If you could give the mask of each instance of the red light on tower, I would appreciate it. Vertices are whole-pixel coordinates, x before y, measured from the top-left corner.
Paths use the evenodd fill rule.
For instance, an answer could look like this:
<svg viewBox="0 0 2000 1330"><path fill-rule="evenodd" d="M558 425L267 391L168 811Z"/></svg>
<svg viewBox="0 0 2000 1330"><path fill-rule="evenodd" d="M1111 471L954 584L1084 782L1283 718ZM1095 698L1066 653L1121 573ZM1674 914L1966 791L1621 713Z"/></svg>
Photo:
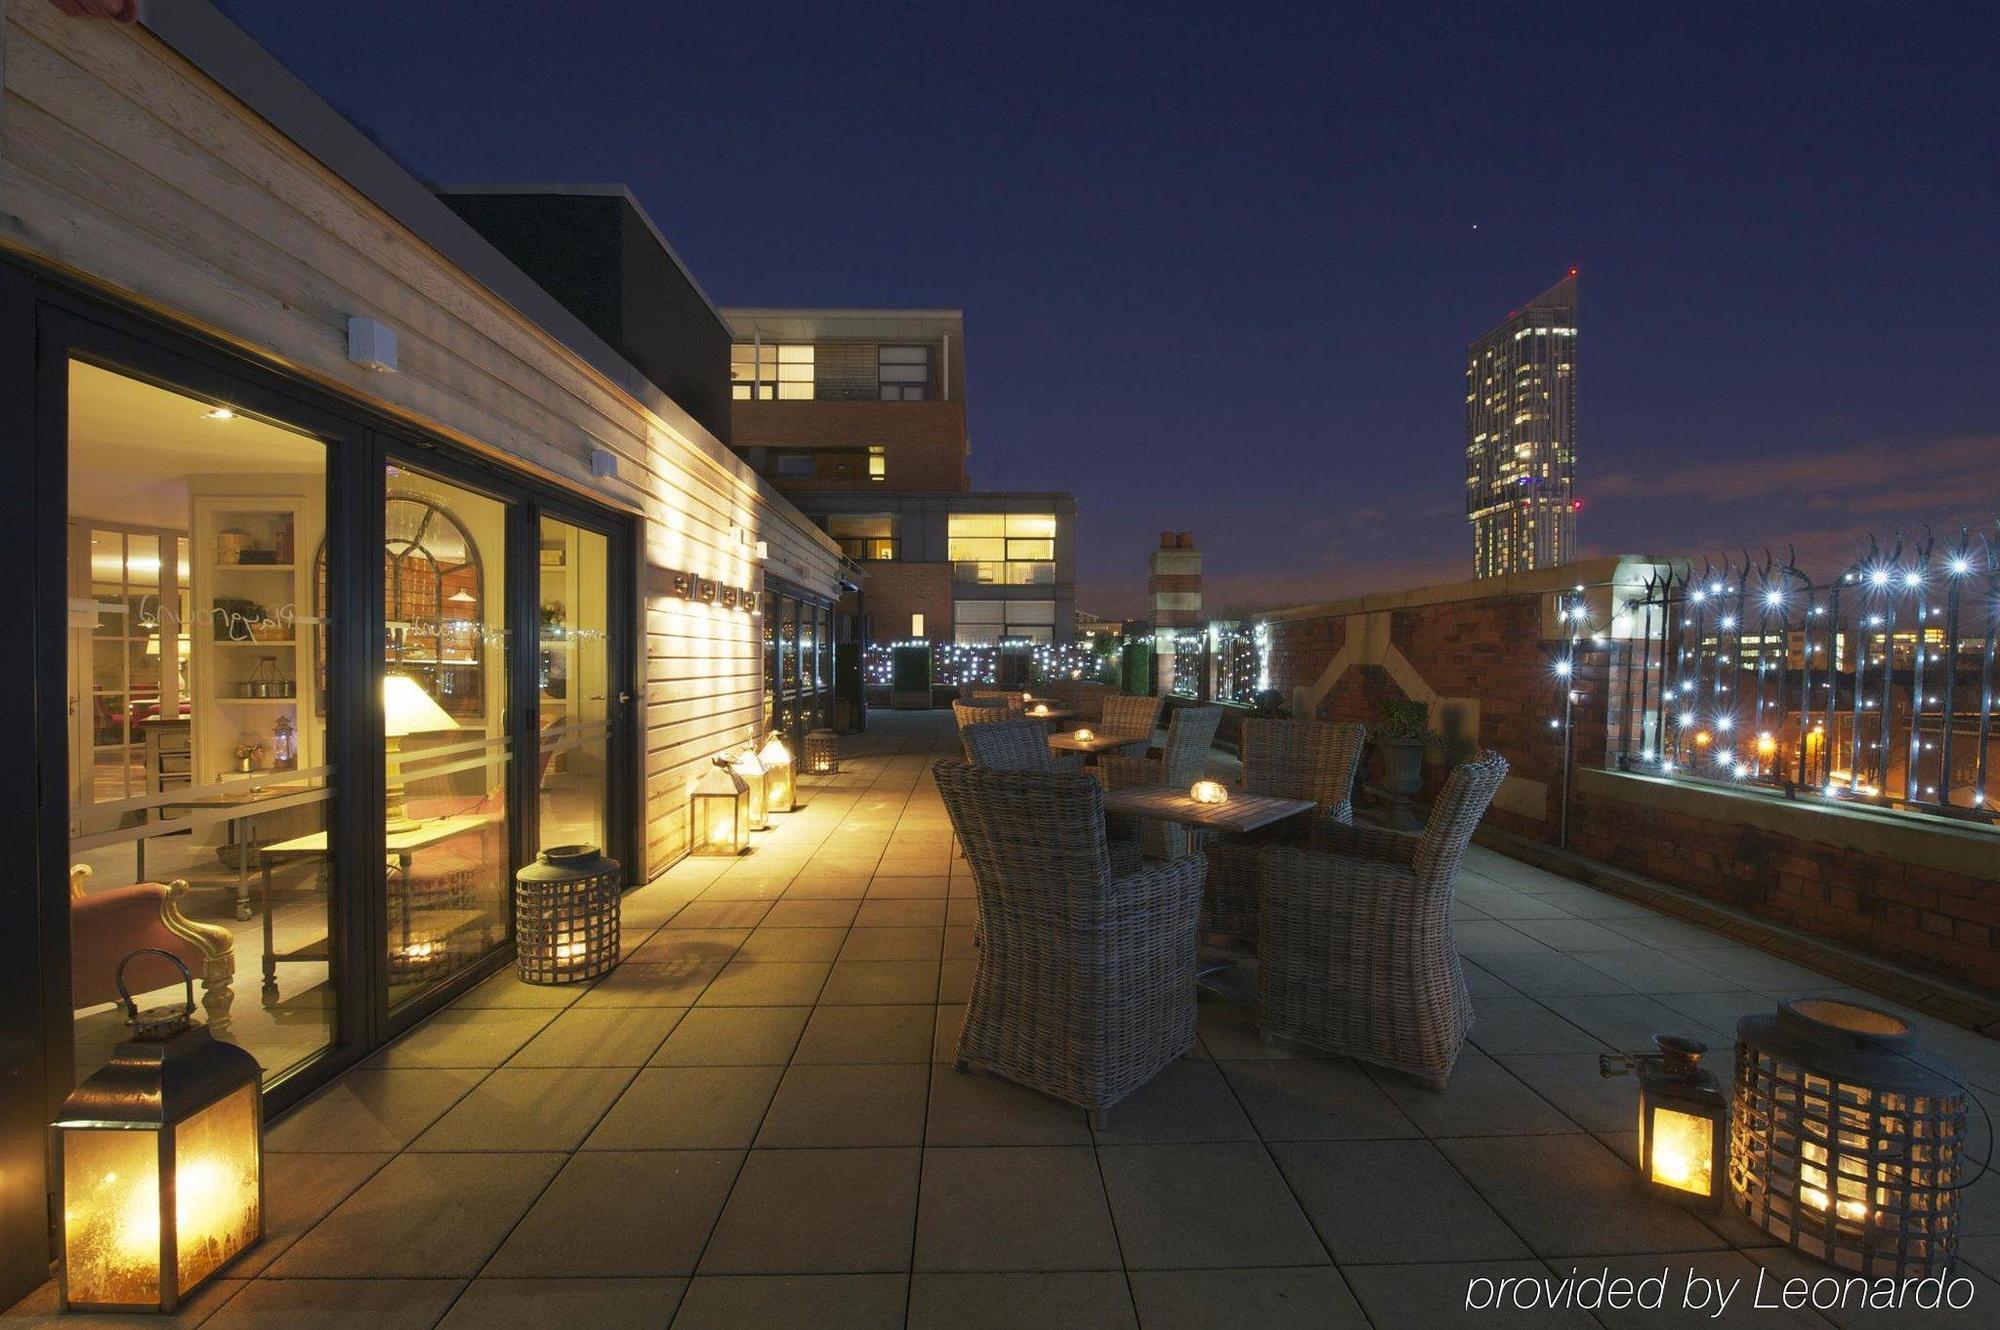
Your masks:
<svg viewBox="0 0 2000 1330"><path fill-rule="evenodd" d="M1573 277L1577 276L1579 272L1578 268L1573 267L1568 270L1568 276Z"/></svg>
<svg viewBox="0 0 2000 1330"><path fill-rule="evenodd" d="M1572 511L1579 511L1583 505L1583 499L1577 498L1571 501L1570 506Z"/></svg>

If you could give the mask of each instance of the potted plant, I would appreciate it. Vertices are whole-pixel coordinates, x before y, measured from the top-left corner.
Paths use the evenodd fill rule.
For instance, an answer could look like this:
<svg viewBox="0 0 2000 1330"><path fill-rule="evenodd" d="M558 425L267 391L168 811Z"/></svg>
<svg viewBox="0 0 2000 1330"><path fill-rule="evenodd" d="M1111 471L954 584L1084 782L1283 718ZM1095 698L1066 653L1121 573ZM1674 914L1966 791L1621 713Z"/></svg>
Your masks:
<svg viewBox="0 0 2000 1330"><path fill-rule="evenodd" d="M1397 829L1412 830L1422 827L1412 810L1411 801L1422 788L1425 750L1439 738L1429 727L1429 709L1427 703L1411 700L1388 702L1383 706L1380 719L1370 728L1370 737L1384 756L1382 789L1391 797L1389 825Z"/></svg>

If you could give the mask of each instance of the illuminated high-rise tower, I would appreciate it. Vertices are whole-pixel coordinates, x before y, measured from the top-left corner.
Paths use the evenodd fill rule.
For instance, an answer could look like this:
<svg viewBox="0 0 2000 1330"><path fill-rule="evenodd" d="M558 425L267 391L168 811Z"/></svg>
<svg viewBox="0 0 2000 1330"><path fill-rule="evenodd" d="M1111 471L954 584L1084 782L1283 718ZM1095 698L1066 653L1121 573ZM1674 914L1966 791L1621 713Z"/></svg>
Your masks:
<svg viewBox="0 0 2000 1330"><path fill-rule="evenodd" d="M1475 536L1475 576L1483 578L1558 566L1575 556L1577 499L1574 495L1577 303L1575 269L1469 346L1466 374L1466 511Z"/></svg>

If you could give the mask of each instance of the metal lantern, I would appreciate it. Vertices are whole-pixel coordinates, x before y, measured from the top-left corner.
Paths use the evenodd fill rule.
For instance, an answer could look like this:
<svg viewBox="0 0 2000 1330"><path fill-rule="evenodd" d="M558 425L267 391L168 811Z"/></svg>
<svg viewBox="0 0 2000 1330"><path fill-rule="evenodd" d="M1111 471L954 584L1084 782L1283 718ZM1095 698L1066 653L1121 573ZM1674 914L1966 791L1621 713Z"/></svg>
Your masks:
<svg viewBox="0 0 2000 1330"><path fill-rule="evenodd" d="M795 809L795 762L792 754L778 732L773 731L757 755L766 772L767 790L767 810L773 813L789 813Z"/></svg>
<svg viewBox="0 0 2000 1330"><path fill-rule="evenodd" d="M1809 1256L1867 1277L1937 1275L1950 1263L1956 1245L1966 1112L1963 1079L1946 1061L1920 1054L1914 1026L1889 1012L1834 999L1806 998L1783 1002L1775 1013L1748 1016L1739 1021L1730 1174L1735 1204L1766 1232Z"/></svg>
<svg viewBox="0 0 2000 1330"><path fill-rule="evenodd" d="M746 748L731 758L732 769L745 783L749 794L748 815L748 829L754 831L768 829L770 807L768 773L754 750Z"/></svg>
<svg viewBox="0 0 2000 1330"><path fill-rule="evenodd" d="M821 728L810 731L804 738L804 771L810 775L826 775L839 773L838 736L833 730Z"/></svg>
<svg viewBox="0 0 2000 1330"><path fill-rule="evenodd" d="M1635 1074L1639 1083L1638 1149L1637 1166L1644 1188L1658 1197L1719 1211L1727 1156L1729 1104L1715 1077L1699 1065L1707 1050L1705 1043L1680 1036L1655 1035L1656 1054L1600 1055L1601 1075Z"/></svg>
<svg viewBox="0 0 2000 1330"><path fill-rule="evenodd" d="M728 758L716 758L708 772L693 786L690 796L689 852L694 855L731 856L742 854L749 848L750 815L748 784L735 772Z"/></svg>
<svg viewBox="0 0 2000 1330"><path fill-rule="evenodd" d="M543 851L535 863L523 867L516 875L515 910L518 973L523 981L538 984L562 984L598 978L614 968L619 958L621 865L590 845L564 845Z"/></svg>
<svg viewBox="0 0 2000 1330"><path fill-rule="evenodd" d="M60 1298L63 1310L173 1310L185 1297L263 1235L261 1068L247 1051L215 1040L207 1027L196 1022L192 977L184 963L166 951L148 948L128 954L118 967L117 986L132 1035L66 1099L52 1128L62 1201ZM164 958L180 971L186 995L182 1004L139 1011L125 983L125 968L140 956Z"/></svg>

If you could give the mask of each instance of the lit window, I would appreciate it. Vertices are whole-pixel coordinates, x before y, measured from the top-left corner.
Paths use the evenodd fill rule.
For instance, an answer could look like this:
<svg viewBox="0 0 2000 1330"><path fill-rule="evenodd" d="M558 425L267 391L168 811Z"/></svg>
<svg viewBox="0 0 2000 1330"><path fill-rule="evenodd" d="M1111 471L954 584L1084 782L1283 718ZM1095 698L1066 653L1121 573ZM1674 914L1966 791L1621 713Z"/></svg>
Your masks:
<svg viewBox="0 0 2000 1330"><path fill-rule="evenodd" d="M886 449L881 446L871 446L868 450L868 470L869 478L874 481L886 480Z"/></svg>
<svg viewBox="0 0 2000 1330"><path fill-rule="evenodd" d="M1056 522L1053 514L953 514L948 517L948 557L954 564L954 580L962 584L1051 585L1055 582L1054 543Z"/></svg>
<svg viewBox="0 0 2000 1330"><path fill-rule="evenodd" d="M814 347L809 344L774 344L738 343L732 346L731 357L732 399L737 400L811 400L814 396Z"/></svg>

